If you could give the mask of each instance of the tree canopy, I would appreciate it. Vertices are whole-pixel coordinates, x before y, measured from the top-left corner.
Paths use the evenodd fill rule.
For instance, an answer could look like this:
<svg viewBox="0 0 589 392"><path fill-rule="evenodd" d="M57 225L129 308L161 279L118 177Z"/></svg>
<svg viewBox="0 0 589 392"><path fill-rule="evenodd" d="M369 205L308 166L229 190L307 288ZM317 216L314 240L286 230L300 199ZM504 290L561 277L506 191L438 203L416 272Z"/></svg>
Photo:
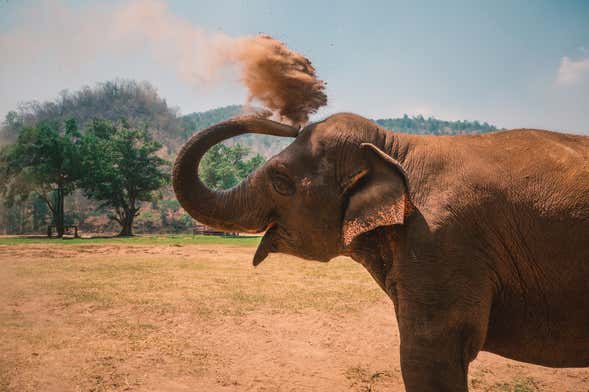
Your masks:
<svg viewBox="0 0 589 392"><path fill-rule="evenodd" d="M63 198L75 188L75 184L81 174L79 145L81 136L78 130L75 120L68 120L62 128L58 122L44 122L32 127L26 127L19 134L16 143L4 147L0 153L0 166L2 173L0 180L0 189L6 203L10 205L17 201L26 200L33 191L46 203L53 216L54 223L57 227L58 236L63 235L64 216L63 207Z"/></svg>
<svg viewBox="0 0 589 392"><path fill-rule="evenodd" d="M156 196L155 192L169 182L169 173L168 162L156 155L161 148L161 144L153 140L145 129L132 128L124 121L118 124L96 119L84 135L81 142L82 164L84 175L80 178L79 183L86 196L101 202L101 208L111 208L114 213L109 216L121 225L120 235L132 235L133 222L139 211L141 201L150 201Z"/></svg>
<svg viewBox="0 0 589 392"><path fill-rule="evenodd" d="M264 159L259 153L249 159L246 159L250 151L247 147L237 144L233 146L228 146L224 144L217 144L208 151L203 158L199 170L199 174L205 184L209 187L215 189L227 189L237 185L252 171L264 163Z"/></svg>

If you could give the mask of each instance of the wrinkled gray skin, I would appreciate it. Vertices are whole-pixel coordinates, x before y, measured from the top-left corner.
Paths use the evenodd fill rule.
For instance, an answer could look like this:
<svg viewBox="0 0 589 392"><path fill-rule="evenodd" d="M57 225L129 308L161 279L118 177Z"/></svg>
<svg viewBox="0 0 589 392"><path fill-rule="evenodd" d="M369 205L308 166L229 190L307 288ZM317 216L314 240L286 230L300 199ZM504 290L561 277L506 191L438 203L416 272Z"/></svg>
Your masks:
<svg viewBox="0 0 589 392"><path fill-rule="evenodd" d="M354 114L338 114L304 128L292 144L253 173L239 186L223 193L207 190L196 176L197 165L205 151L220 140L246 132L294 136L298 130L265 119L243 118L219 124L195 135L182 149L174 169L174 189L183 207L200 222L229 231L266 232L253 260L257 265L271 252L282 252L313 260L327 261L338 255L347 255L363 265L393 301L400 330L402 372L407 391L467 391L467 367L481 349L513 359L553 367L589 367L589 138L535 130L518 130L466 136L416 136L389 132Z"/></svg>

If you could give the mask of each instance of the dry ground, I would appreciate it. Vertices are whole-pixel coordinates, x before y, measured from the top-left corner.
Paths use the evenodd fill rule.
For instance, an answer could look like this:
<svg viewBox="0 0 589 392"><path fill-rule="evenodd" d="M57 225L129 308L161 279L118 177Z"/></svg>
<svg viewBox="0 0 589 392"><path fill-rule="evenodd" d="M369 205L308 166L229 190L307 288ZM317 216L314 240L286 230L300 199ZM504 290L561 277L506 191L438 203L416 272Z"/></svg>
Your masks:
<svg viewBox="0 0 589 392"><path fill-rule="evenodd" d="M385 391L403 391L398 352L399 339L392 304L361 267L348 259L342 258L327 264L313 263L275 254L255 270L249 263L255 248L250 246L204 245L132 245L126 244L60 245L52 244L0 245L0 391ZM471 391L589 391L589 369L550 369L511 361L482 352L470 368Z"/></svg>

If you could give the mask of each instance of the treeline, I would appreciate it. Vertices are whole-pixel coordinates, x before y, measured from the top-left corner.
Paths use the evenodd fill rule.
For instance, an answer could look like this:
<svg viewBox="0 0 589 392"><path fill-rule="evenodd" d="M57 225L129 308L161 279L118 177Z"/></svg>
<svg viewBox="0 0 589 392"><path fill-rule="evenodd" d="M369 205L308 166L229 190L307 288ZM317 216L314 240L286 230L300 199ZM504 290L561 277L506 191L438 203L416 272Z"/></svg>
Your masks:
<svg viewBox="0 0 589 392"><path fill-rule="evenodd" d="M462 120L450 121L441 120L431 117L426 118L421 115L411 116L405 114L399 118L377 119L373 121L384 128L397 132L415 134L448 135L473 134L497 131L497 127L486 122ZM240 115L244 112L244 107L237 105L232 105L203 112L190 114L180 118L182 123L183 135L188 138L195 130L203 129L221 121ZM225 143L230 145L238 143L263 156L270 157L276 154L286 147L293 140L267 135L241 135Z"/></svg>
<svg viewBox="0 0 589 392"><path fill-rule="evenodd" d="M442 135L454 135L490 132L498 129L496 127L485 122L461 120L457 121L447 121L441 120L431 117L425 118L421 115L410 117L406 114L400 118L379 119L375 120L377 124L387 129L402 133Z"/></svg>
<svg viewBox="0 0 589 392"><path fill-rule="evenodd" d="M73 92L63 91L53 102L26 102L7 115L0 131L0 139L4 146L0 154L0 232L12 234L45 232L48 225L78 225L82 232L131 234L134 227L139 232L177 232L189 230L194 222L180 207L169 184L170 166L178 150L188 137L197 131L245 112L244 107L236 105L181 116L176 108L169 106L150 83L125 80L114 80ZM212 148L201 163L200 174L207 185L216 188L228 188L238 183L269 157L279 152L293 140L265 135L242 135ZM427 134L454 134L487 132L497 129L491 125L474 121L444 121L421 116L411 117L406 115L401 118L374 120L381 126L399 132ZM131 189L123 186L131 182L135 188ZM144 176L130 182L133 175ZM62 208L63 218L57 211Z"/></svg>
<svg viewBox="0 0 589 392"><path fill-rule="evenodd" d="M161 149L161 144L155 142L145 129L132 128L126 119L122 119L116 124L110 121L96 119L81 133L75 119L71 118L63 122L44 120L33 126L22 128L15 143L6 146L0 152L0 190L6 207L31 205L36 216L45 211L45 216L39 216L33 222L33 228L50 215L57 236L62 238L66 225L65 198L79 188L88 199L98 202L98 208L120 225L119 235L132 236L133 222L140 209L140 203L154 199L156 191L169 182L169 163L155 154ZM39 201L44 202L44 208L40 209Z"/></svg>

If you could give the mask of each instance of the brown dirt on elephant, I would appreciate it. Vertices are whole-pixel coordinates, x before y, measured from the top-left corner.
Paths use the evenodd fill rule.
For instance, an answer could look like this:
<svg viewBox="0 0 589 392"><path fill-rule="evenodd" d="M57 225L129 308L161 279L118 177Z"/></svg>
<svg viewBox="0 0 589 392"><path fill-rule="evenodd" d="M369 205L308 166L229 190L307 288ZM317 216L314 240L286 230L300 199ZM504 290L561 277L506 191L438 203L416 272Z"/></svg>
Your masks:
<svg viewBox="0 0 589 392"><path fill-rule="evenodd" d="M272 255L263 266L253 269L250 264L253 246L193 245L181 246L153 245L43 245L0 246L0 391L53 391L76 390L117 391L403 391L399 362L399 337L392 304L361 267L345 257L327 264L314 263L280 255ZM589 369L552 369L516 362L482 352L471 367L469 383L472 391L588 391Z"/></svg>

